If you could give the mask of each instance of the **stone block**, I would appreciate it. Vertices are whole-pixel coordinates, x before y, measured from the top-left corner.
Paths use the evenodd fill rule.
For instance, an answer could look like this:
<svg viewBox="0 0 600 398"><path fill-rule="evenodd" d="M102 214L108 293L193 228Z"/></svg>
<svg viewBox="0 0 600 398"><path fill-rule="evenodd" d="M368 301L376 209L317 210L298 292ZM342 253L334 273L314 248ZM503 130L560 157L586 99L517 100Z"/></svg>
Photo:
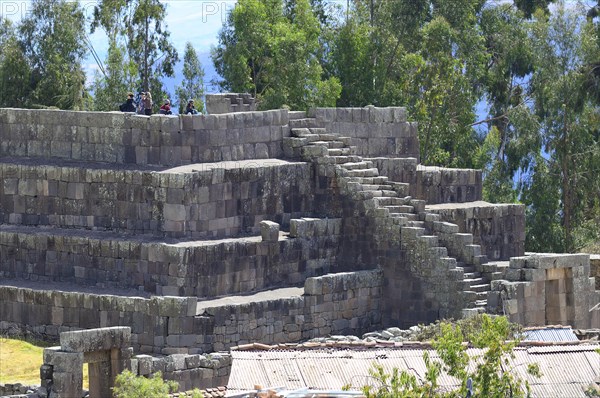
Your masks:
<svg viewBox="0 0 600 398"><path fill-rule="evenodd" d="M60 341L62 350L69 352L88 352L108 350L115 348L122 348L129 347L131 338L131 328L127 327L108 327L110 328L93 329L60 333Z"/></svg>
<svg viewBox="0 0 600 398"><path fill-rule="evenodd" d="M270 221L260 221L261 234L262 240L266 242L277 242L279 238L280 224Z"/></svg>
<svg viewBox="0 0 600 398"><path fill-rule="evenodd" d="M195 354L197 355L189 355L185 357L185 364L187 369L191 369L200 367L201 359L201 355Z"/></svg>
<svg viewBox="0 0 600 398"><path fill-rule="evenodd" d="M44 349L44 365L51 365L54 373L60 372L73 373L82 372L84 357L82 352L68 352L60 351L58 346Z"/></svg>
<svg viewBox="0 0 600 398"><path fill-rule="evenodd" d="M166 372L174 371L178 371L186 369L186 360L187 354L173 354L165 357L165 368Z"/></svg>
<svg viewBox="0 0 600 398"><path fill-rule="evenodd" d="M153 371L153 362L154 358L152 356L146 355L137 355L133 358L137 359L138 363L138 374L141 375L145 375L143 376L149 375L154 372Z"/></svg>

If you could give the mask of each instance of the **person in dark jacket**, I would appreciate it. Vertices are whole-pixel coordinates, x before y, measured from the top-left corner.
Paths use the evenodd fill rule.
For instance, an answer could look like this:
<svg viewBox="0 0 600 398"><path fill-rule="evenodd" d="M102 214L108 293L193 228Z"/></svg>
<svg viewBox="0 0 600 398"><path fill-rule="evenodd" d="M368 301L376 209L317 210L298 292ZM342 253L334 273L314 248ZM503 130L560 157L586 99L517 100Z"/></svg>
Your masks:
<svg viewBox="0 0 600 398"><path fill-rule="evenodd" d="M185 114L190 114L195 115L193 114L198 114L198 111L195 109L194 104L194 100L189 99L188 103L185 110Z"/></svg>
<svg viewBox="0 0 600 398"><path fill-rule="evenodd" d="M133 96L134 98L134 94L130 92L127 96L129 96L128 97L125 103L121 104L119 108L121 112L136 112L136 105L135 107Z"/></svg>

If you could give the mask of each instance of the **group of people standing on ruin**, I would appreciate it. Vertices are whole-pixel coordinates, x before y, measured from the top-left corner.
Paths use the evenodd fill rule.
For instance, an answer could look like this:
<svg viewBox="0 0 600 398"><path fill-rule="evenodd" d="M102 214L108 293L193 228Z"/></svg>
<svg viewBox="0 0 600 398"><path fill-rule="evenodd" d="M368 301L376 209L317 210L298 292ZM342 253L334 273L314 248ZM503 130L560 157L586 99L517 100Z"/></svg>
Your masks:
<svg viewBox="0 0 600 398"><path fill-rule="evenodd" d="M136 107L133 93L129 92L127 95L127 100L119 106L120 112L127 112L136 113L142 115L151 115L153 104L151 92L142 92L140 95L140 100ZM166 98L163 104L160 108L159 114L168 115L172 115L170 100ZM190 99L185 110L185 114L198 114L199 112L195 108L193 99Z"/></svg>

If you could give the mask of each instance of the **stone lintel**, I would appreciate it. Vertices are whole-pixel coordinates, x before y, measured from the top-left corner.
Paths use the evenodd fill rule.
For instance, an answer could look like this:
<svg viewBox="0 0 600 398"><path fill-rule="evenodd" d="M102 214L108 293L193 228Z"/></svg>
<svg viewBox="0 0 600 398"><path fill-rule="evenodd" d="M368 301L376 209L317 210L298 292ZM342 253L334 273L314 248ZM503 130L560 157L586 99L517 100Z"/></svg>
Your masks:
<svg viewBox="0 0 600 398"><path fill-rule="evenodd" d="M115 348L129 347L131 339L131 327L110 327L105 328L76 331L64 332L60 334L60 341L62 350L69 352L83 352L106 351Z"/></svg>

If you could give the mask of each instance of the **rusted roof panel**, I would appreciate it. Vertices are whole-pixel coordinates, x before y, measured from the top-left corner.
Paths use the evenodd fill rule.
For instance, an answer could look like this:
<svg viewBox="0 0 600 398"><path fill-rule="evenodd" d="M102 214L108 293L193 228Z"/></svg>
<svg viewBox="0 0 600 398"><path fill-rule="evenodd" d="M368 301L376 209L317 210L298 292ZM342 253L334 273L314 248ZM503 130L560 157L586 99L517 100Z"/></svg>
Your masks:
<svg viewBox="0 0 600 398"><path fill-rule="evenodd" d="M420 379L424 379L425 367L423 357L424 349L389 349L380 348L371 350L354 350L348 349L308 350L232 351L233 361L231 375L228 387L229 392L252 389L257 384L267 387L285 387L292 390L305 387L324 390L339 390L346 386L356 389L374 382L368 374L374 363L380 364L388 374L395 368L412 372ZM510 360L508 368L515 372L530 383L534 397L585 397L583 392L591 382L600 377L600 357L594 351L599 345L573 345L571 346L552 346L518 347L514 350L515 358ZM446 374L441 374L439 381L441 388L450 388L457 385L457 381ZM538 364L542 375L539 379L525 372L530 364ZM473 357L483 354L483 350L469 349L468 354ZM434 350L428 350L432 360L439 360Z"/></svg>
<svg viewBox="0 0 600 398"><path fill-rule="evenodd" d="M578 341L578 338L570 327L549 327L541 329L543 328L528 330L523 331L524 341L531 341L554 342Z"/></svg>

